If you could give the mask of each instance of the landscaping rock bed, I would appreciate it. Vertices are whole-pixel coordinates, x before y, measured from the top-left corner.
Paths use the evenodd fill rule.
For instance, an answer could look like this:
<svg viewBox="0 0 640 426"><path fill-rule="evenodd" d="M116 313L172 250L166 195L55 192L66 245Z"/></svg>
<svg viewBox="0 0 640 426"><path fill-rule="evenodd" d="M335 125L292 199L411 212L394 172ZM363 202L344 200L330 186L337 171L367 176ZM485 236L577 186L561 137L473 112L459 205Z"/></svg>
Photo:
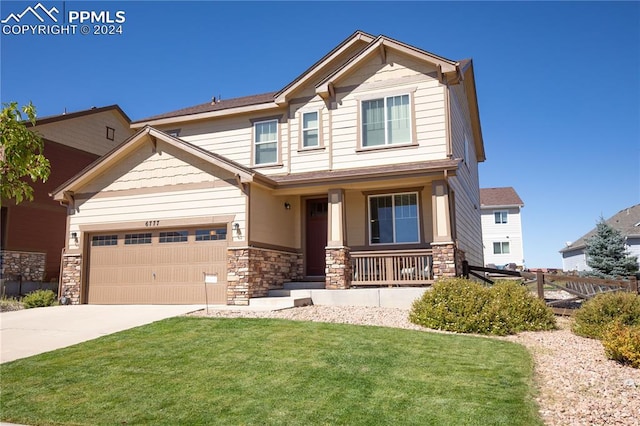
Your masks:
<svg viewBox="0 0 640 426"><path fill-rule="evenodd" d="M500 338L524 345L532 354L535 364L535 378L539 393L537 397L541 415L547 425L617 425L640 426L640 370L622 366L613 361L606 359L602 345L599 341L576 336L570 330L570 319L559 318L559 331L527 332ZM309 306L278 311L266 312L234 311L217 311L210 308L209 317L222 317L278 318L282 319L393 327L417 330L427 330L408 321L408 310L387 308L318 306ZM206 311L201 311L193 315L207 316Z"/></svg>

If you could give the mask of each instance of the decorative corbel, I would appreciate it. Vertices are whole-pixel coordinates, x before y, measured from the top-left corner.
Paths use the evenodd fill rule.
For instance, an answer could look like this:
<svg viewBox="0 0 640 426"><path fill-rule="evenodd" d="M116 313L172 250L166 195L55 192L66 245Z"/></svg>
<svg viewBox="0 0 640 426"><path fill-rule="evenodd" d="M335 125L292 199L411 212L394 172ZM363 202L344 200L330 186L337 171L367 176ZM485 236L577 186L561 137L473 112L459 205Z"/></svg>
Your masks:
<svg viewBox="0 0 640 426"><path fill-rule="evenodd" d="M383 43L381 43L378 48L379 54L381 58L382 63L385 64L387 63L386 58L386 51L385 47Z"/></svg>
<svg viewBox="0 0 640 426"><path fill-rule="evenodd" d="M150 140L152 145L152 152L155 153L157 152L157 139L155 136L149 135L150 136Z"/></svg>
<svg viewBox="0 0 640 426"><path fill-rule="evenodd" d="M330 97L331 99L335 98L335 88L332 82L328 84L328 89Z"/></svg>
<svg viewBox="0 0 640 426"><path fill-rule="evenodd" d="M75 210L75 201L74 192L72 191L64 191L63 193L63 197L67 200L69 208Z"/></svg>
<svg viewBox="0 0 640 426"><path fill-rule="evenodd" d="M440 83L443 84L445 83L441 65L437 65L437 70L436 68L437 76L437 77Z"/></svg>

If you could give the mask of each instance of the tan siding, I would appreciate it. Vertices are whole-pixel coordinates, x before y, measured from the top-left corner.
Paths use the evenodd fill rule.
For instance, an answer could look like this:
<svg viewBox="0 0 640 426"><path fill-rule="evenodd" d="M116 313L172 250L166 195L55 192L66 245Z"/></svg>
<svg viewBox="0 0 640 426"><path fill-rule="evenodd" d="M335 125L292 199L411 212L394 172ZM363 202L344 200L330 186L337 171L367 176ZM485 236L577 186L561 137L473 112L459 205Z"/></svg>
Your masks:
<svg viewBox="0 0 640 426"><path fill-rule="evenodd" d="M161 130L168 130L180 128L180 138L203 149L213 152L248 167L252 167L253 133L253 125L251 120L257 120L282 115L283 119L279 125L279 142L280 156L285 165L288 160L288 125L286 121L287 110L282 108L263 112L259 115L254 114L221 118L180 125L171 125L160 127ZM261 173L265 174L282 173L283 167L260 168Z"/></svg>
<svg viewBox="0 0 640 426"><path fill-rule="evenodd" d="M204 160L192 158L186 158L183 152L169 145L158 142L157 151L153 152L151 144L145 145L132 153L107 172L90 183L85 190L89 192L106 191L113 191L202 182L213 182L223 179L233 179L232 174L224 170L217 168Z"/></svg>
<svg viewBox="0 0 640 426"><path fill-rule="evenodd" d="M36 126L36 130L46 139L54 141L68 146L98 155L103 155L132 135L133 131L129 127L129 125L120 115L113 111L105 111L103 112L77 117ZM114 140L112 141L106 138L106 127L108 126L115 129Z"/></svg>
<svg viewBox="0 0 640 426"><path fill-rule="evenodd" d="M181 160L164 151L162 155L151 153L150 147L143 147L141 151L148 150L146 154L133 155L123 162L116 168L108 171L97 180L79 191L76 201L76 210L70 218L70 232L81 232L80 227L90 225L142 221L178 219L211 216L233 217L233 223L239 223L241 235L233 232L233 241L240 242L245 240L246 230L246 198L242 191L235 185L233 180L226 181L218 177L229 178L228 173L209 165L200 168L189 166ZM163 176L166 171L161 167L166 162L173 165L175 170L187 170L190 182L202 181L211 182L211 187L193 187L184 190L181 186L171 187L174 180L171 175ZM147 179L134 179L130 176L140 177L139 169L149 166ZM79 248L71 239L69 249ZM92 194L100 190L106 184L106 189L94 196ZM124 173L127 167L133 170L129 173ZM209 166L209 174L203 172ZM192 159L196 164L201 160ZM82 198L84 192L88 198ZM120 192L116 189L127 189Z"/></svg>
<svg viewBox="0 0 640 426"><path fill-rule="evenodd" d="M367 223L366 198L361 191L346 191L345 193L347 241L348 246L362 246L366 245L366 231Z"/></svg>
<svg viewBox="0 0 640 426"><path fill-rule="evenodd" d="M300 208L299 197L289 196L274 196L268 191L259 187L254 186L251 191L251 216L250 229L252 242L258 242L281 247L299 249L301 246L301 239ZM290 204L291 209L287 210L284 206L285 202Z"/></svg>
<svg viewBox="0 0 640 426"><path fill-rule="evenodd" d="M458 174L450 180L451 185L455 192L455 211L457 238L460 248L466 252L467 259L470 263L478 265L484 264L483 247L480 216L478 163L475 155L473 135L471 131L469 114L463 85L452 86L451 92L451 118L453 153L454 158L464 158L464 138L466 132L468 143L468 162L461 165Z"/></svg>

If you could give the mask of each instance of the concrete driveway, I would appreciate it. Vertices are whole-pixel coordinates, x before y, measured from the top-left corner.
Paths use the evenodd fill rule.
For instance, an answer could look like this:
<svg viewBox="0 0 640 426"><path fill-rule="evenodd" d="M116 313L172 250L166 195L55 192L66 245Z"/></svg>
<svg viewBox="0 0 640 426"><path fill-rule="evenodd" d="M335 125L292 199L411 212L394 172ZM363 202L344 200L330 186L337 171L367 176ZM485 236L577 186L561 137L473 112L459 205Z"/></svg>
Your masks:
<svg viewBox="0 0 640 426"><path fill-rule="evenodd" d="M0 313L0 363L6 362L58 349L120 331L150 323L167 318L182 315L205 308L199 305L72 305L30 309Z"/></svg>

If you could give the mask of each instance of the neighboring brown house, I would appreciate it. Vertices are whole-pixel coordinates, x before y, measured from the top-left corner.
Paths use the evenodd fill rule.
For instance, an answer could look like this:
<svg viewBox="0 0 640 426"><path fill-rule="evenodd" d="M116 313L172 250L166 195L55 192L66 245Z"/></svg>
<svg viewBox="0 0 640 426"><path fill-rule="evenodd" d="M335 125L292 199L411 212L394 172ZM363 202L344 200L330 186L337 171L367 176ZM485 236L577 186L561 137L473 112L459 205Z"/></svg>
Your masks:
<svg viewBox="0 0 640 426"><path fill-rule="evenodd" d="M65 237L67 208L48 196L50 192L94 161L131 136L130 119L117 104L109 106L41 118L37 120L35 127L28 122L27 126L40 134L44 140L44 155L50 161L51 169L50 177L45 183L39 182L34 184L34 201L24 201L17 205L12 201L2 199L1 210L1 232L0 237L2 260L2 277L9 280L16 279L27 281L57 281L60 269L61 252L65 245Z"/></svg>

